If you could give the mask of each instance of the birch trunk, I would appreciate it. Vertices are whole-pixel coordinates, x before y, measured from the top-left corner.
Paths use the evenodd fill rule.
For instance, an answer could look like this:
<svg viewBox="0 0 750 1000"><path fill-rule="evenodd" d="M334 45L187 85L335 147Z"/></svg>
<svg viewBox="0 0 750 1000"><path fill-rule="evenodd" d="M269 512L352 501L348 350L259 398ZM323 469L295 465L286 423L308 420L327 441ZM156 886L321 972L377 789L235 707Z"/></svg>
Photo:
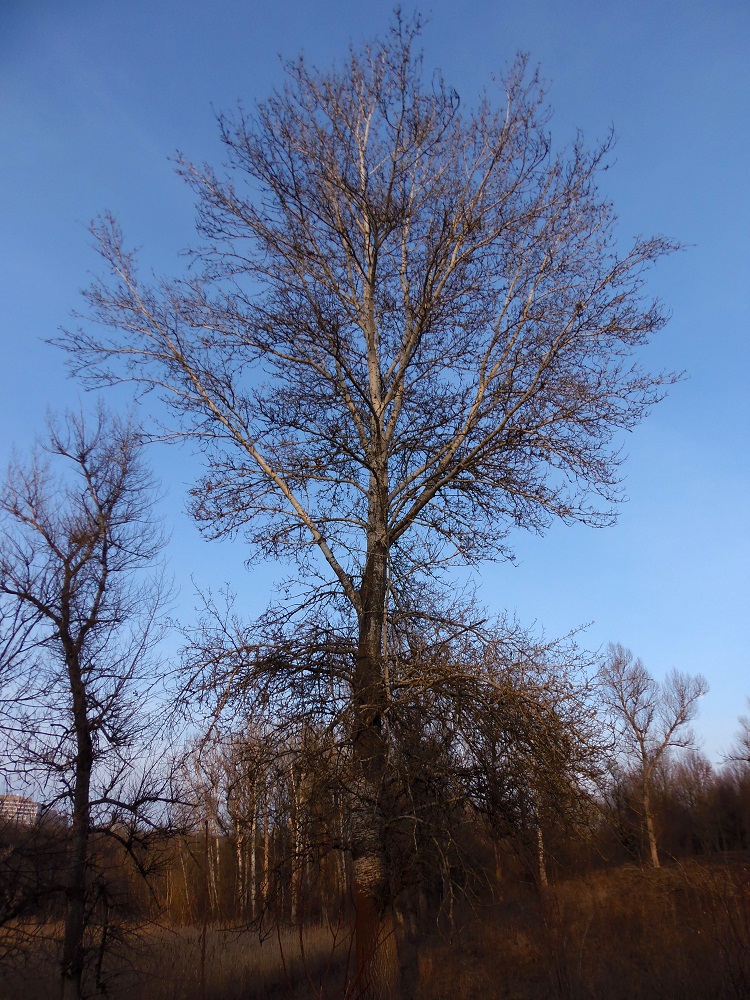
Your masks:
<svg viewBox="0 0 750 1000"><path fill-rule="evenodd" d="M644 815L647 833L648 843L651 863L654 868L660 868L660 863L657 846L653 813L652 808L650 792L646 785L643 793Z"/></svg>
<svg viewBox="0 0 750 1000"><path fill-rule="evenodd" d="M539 883L542 890L546 889L548 885L548 879L545 854L544 841L541 827L537 822L536 830L537 859Z"/></svg>

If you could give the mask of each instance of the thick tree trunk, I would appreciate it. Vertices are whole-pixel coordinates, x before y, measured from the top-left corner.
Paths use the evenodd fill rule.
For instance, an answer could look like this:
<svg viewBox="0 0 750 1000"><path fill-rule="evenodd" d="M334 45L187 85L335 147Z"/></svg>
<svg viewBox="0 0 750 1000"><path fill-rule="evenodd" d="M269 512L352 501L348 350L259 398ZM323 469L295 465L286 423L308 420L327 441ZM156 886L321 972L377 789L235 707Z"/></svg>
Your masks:
<svg viewBox="0 0 750 1000"><path fill-rule="evenodd" d="M373 503L371 498L371 531L360 593L361 604L353 697L356 716L354 742L355 757L359 773L355 804L352 817L352 895L355 911L356 979L358 994L373 1000L386 1000L398 994L399 966L394 929L391 878L385 846L386 818L383 800L387 745L384 729L388 698L383 651L387 590L387 531L385 521L385 505ZM377 509L384 512L378 517Z"/></svg>
<svg viewBox="0 0 750 1000"><path fill-rule="evenodd" d="M88 802L86 797L85 811L77 805L74 814L71 838L72 842L71 860L68 875L66 890L66 901L62 963L62 1000L77 1000L81 995L81 985L84 961L85 900L86 886L86 869L88 838Z"/></svg>
<svg viewBox="0 0 750 1000"><path fill-rule="evenodd" d="M392 1000L399 995L400 973L393 909L388 902L383 902L377 891L378 883L370 882L361 864L353 879L353 888L356 919L355 934L356 986L355 995L365 997L369 1000Z"/></svg>

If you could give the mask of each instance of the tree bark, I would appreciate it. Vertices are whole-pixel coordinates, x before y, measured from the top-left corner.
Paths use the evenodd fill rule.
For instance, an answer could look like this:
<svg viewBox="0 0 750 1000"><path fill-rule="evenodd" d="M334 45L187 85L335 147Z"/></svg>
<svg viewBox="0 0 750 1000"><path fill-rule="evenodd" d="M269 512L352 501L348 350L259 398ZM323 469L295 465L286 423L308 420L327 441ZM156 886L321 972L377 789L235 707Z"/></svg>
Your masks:
<svg viewBox="0 0 750 1000"><path fill-rule="evenodd" d="M66 899L63 943L61 996L63 1000L76 1000L80 999L85 955L84 947L86 879L86 867L90 826L90 788L93 763L93 748L84 687L76 650L69 649L66 658L72 696L76 746L70 864L66 882Z"/></svg>
<svg viewBox="0 0 750 1000"><path fill-rule="evenodd" d="M183 847L182 839L179 844L179 856L180 864L183 876L184 886L184 901L183 918L186 923L193 919L193 910L190 891L190 881L188 877L187 869Z"/></svg>
<svg viewBox="0 0 750 1000"><path fill-rule="evenodd" d="M539 884L542 891L546 889L548 885L548 879L545 854L544 842L542 829L537 821L536 827L537 857Z"/></svg>
<svg viewBox="0 0 750 1000"><path fill-rule="evenodd" d="M644 814L651 862L654 868L660 868L660 863L657 846L653 813L649 788L644 786L643 798Z"/></svg>
<svg viewBox="0 0 750 1000"><path fill-rule="evenodd" d="M373 890L373 884L364 873L363 866L355 864L353 887L356 922L355 928L356 996L374 1000L392 1000L399 995L400 972L394 920L392 907L380 900Z"/></svg>
<svg viewBox="0 0 750 1000"><path fill-rule="evenodd" d="M247 878L245 850L246 841L241 823L235 819L234 824L235 850L236 876L235 911L238 915L244 916L246 911L247 887Z"/></svg>
<svg viewBox="0 0 750 1000"><path fill-rule="evenodd" d="M258 804L255 793L256 789L256 785L254 783L250 835L250 863L249 886L249 907L250 919L254 920L256 916L257 872L257 828Z"/></svg>
<svg viewBox="0 0 750 1000"><path fill-rule="evenodd" d="M359 775L357 797L352 818L352 895L355 911L355 939L356 981L362 996L372 1000L385 1000L398 994L399 966L394 929L391 882L385 845L384 779L387 755L387 740L384 730L388 698L384 667L383 640L386 618L388 552L386 508L381 495L386 492L384 475L379 481L374 474L371 487L368 549L360 592L359 631L353 690L355 717L354 751Z"/></svg>
<svg viewBox="0 0 750 1000"><path fill-rule="evenodd" d="M270 878L270 838L269 815L268 786L267 783L264 787L263 842L263 859L261 889L260 899L261 907L265 910L269 904Z"/></svg>

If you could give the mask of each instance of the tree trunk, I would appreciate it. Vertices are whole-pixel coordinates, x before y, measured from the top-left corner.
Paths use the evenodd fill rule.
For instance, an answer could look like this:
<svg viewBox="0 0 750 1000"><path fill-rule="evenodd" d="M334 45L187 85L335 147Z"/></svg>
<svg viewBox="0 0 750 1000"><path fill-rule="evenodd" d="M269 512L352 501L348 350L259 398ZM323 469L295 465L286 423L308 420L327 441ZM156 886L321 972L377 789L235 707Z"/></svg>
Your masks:
<svg viewBox="0 0 750 1000"><path fill-rule="evenodd" d="M267 908L269 902L270 880L270 839L269 816L268 789L267 784L264 789L264 812L263 821L264 825L263 836L263 861L261 891L261 905L263 909Z"/></svg>
<svg viewBox="0 0 750 1000"><path fill-rule="evenodd" d="M355 931L356 997L365 997L369 1000L392 1000L399 995L400 973L393 909L389 904L383 905L373 892L367 878L362 878L361 868L358 877L356 871L353 880L354 903L356 916Z"/></svg>
<svg viewBox="0 0 750 1000"><path fill-rule="evenodd" d="M355 712L354 750L359 777L352 817L352 895L355 911L355 948L357 989L369 1000L385 1000L398 994L399 966L393 918L391 880L385 846L384 780L387 754L387 740L384 729L388 698L384 668L383 639L386 620L387 581L387 529L385 519L385 504L378 503L377 495L383 491L371 486L370 521L372 528L368 540L368 551L360 592L361 605L353 693Z"/></svg>
<svg viewBox="0 0 750 1000"><path fill-rule="evenodd" d="M492 840L494 857L495 873L495 897L496 901L501 901L503 894L502 890L503 874L503 869L498 842L493 832Z"/></svg>
<svg viewBox="0 0 750 1000"><path fill-rule="evenodd" d="M256 890L257 868L257 827L258 805L255 795L255 785L254 787L250 834L250 863L249 886L249 909L250 919L254 921L256 914Z"/></svg>
<svg viewBox="0 0 750 1000"><path fill-rule="evenodd" d="M236 916L244 916L246 912L247 887L246 882L247 878L245 852L245 840L243 828L239 820L233 819L234 826L235 848L236 878L235 903L234 911Z"/></svg>
<svg viewBox="0 0 750 1000"><path fill-rule="evenodd" d="M654 868L659 868L660 864L657 847L654 820L649 789L645 785L643 793L644 816L646 825L649 849L651 862Z"/></svg>
<svg viewBox="0 0 750 1000"><path fill-rule="evenodd" d="M292 799L289 821L291 844L290 903L290 920L292 925L296 925L299 913L302 889L302 862L303 854L301 840L302 776L296 779L293 765L289 772L289 776Z"/></svg>
<svg viewBox="0 0 750 1000"><path fill-rule="evenodd" d="M193 919L193 910L190 891L190 881L188 877L187 869L183 847L183 840L179 841L179 856L180 864L183 876L185 890L184 899L185 903L183 913L183 918L186 923Z"/></svg>
<svg viewBox="0 0 750 1000"><path fill-rule="evenodd" d="M66 884L66 899L62 961L62 975L61 992L62 1000L76 1000L80 997L84 962L86 874L90 823L90 787L93 762L93 748L84 687L81 677L77 656L73 652L68 654L68 672L73 700L76 751L71 838L71 855Z"/></svg>
<svg viewBox="0 0 750 1000"><path fill-rule="evenodd" d="M548 885L548 877L547 873L543 833L540 825L537 820L536 826L537 858L539 884L541 890L545 890Z"/></svg>
<svg viewBox="0 0 750 1000"><path fill-rule="evenodd" d="M221 915L222 895L221 864L221 838L217 828L213 840L214 851L213 856L214 860L212 866L212 884L214 903L214 911L218 919Z"/></svg>

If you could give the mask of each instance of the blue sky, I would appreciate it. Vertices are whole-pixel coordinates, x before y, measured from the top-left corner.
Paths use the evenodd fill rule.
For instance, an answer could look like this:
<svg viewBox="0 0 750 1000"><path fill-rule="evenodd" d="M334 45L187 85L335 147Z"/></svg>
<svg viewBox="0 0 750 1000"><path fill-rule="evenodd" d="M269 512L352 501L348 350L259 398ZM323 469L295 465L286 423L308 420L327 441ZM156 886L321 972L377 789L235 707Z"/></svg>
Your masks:
<svg viewBox="0 0 750 1000"><path fill-rule="evenodd" d="M711 686L697 727L713 760L727 747L750 690L748 572L750 302L750 109L750 8L744 0L597 2L438 0L422 9L431 16L423 36L426 66L439 67L467 104L519 49L528 51L549 82L555 142L564 143L579 129L593 143L614 125L618 138L614 166L603 178L603 190L615 201L623 245L637 233L664 233L687 246L654 271L650 288L668 304L673 319L644 357L651 366L687 370L688 376L625 442L627 502L614 529L555 526L544 538L521 534L514 540L519 564L483 565L477 575L482 600L491 610L508 609L554 636L591 622L583 641L593 649L614 640L631 647L658 677L672 667L706 674ZM282 78L279 56L304 52L309 61L324 68L354 45L386 30L392 5L360 2L241 2L237 0L5 0L0 6L0 284L2 355L0 406L0 463L4 464L13 444L23 451L43 425L46 409L78 404L79 388L66 378L61 354L42 342L66 322L97 261L89 247L85 223L104 209L114 212L145 264L159 271L179 270L178 250L190 241L194 216L191 195L173 173L169 158L178 148L193 159L221 162L214 112L263 98ZM274 568L243 569L243 545L205 543L184 514L185 491L197 468L188 452L161 449L153 457L167 494L164 507L174 525L170 556L186 616L193 604L189 576L207 586L232 581L250 613L262 609Z"/></svg>

